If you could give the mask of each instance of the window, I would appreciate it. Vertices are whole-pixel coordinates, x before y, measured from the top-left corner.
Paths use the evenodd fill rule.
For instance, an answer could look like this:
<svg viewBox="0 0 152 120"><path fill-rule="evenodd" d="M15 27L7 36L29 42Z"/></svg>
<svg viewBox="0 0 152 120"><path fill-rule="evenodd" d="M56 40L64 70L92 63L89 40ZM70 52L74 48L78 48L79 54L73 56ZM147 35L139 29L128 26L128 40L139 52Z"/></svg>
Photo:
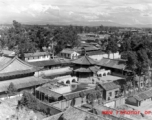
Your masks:
<svg viewBox="0 0 152 120"><path fill-rule="evenodd" d="M142 82L141 84L141 88L143 86Z"/></svg>
<svg viewBox="0 0 152 120"><path fill-rule="evenodd" d="M118 95L118 91L115 91L115 95Z"/></svg>
<svg viewBox="0 0 152 120"><path fill-rule="evenodd" d="M112 96L112 92L109 92L109 96Z"/></svg>

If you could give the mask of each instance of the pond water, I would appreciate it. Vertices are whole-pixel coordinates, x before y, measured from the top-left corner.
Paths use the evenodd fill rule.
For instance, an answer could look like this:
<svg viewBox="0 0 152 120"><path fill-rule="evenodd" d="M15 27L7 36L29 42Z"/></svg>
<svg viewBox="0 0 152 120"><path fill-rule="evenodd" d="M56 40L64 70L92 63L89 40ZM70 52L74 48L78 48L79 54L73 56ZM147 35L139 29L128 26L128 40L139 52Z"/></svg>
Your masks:
<svg viewBox="0 0 152 120"><path fill-rule="evenodd" d="M72 84L70 85L71 89L71 91L69 93L75 92L83 90L88 89L89 85L88 87L88 84L82 83L78 84Z"/></svg>

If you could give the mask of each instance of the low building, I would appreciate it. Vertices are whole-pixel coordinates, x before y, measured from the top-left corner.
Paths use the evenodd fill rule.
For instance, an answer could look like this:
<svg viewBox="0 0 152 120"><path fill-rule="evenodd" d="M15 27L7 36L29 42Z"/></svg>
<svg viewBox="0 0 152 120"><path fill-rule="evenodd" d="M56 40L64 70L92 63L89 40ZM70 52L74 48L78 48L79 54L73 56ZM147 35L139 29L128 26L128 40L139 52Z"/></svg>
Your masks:
<svg viewBox="0 0 152 120"><path fill-rule="evenodd" d="M38 72L35 73L36 76L41 76L51 78L57 77L58 76L69 75L71 74L73 69L69 66L71 66L71 60L67 59L55 59L57 58L43 61L31 62L27 62L30 64L34 66L41 67L42 69Z"/></svg>
<svg viewBox="0 0 152 120"><path fill-rule="evenodd" d="M80 38L81 42L85 43L94 42L98 42L99 37L98 36L97 34L91 33L85 33L81 34L78 34L79 38Z"/></svg>
<svg viewBox="0 0 152 120"><path fill-rule="evenodd" d="M25 60L25 61L30 62L42 61L46 60L50 60L52 57L52 53L46 52L38 52L34 53L26 53L24 54Z"/></svg>
<svg viewBox="0 0 152 120"><path fill-rule="evenodd" d="M95 93L96 91L95 89L91 87L86 84L79 84L75 83L67 85L65 84L58 83L50 84L52 83L48 84L50 83L47 84L42 86L43 87L38 87L36 90L36 94L35 94L37 98L48 103L52 104L52 106L56 107L63 110L68 108L70 106L81 106L81 104L85 104L86 102L86 97L88 93ZM80 93L84 93L84 97L81 97Z"/></svg>
<svg viewBox="0 0 152 120"><path fill-rule="evenodd" d="M11 50L3 49L5 50L1 50L0 54L2 55L0 56L7 56L14 57L15 56L15 52L13 51L9 51Z"/></svg>
<svg viewBox="0 0 152 120"><path fill-rule="evenodd" d="M103 98L106 100L110 100L116 98L119 92L120 88L120 86L115 84L114 82L109 82L107 83L101 84L101 86L103 89Z"/></svg>
<svg viewBox="0 0 152 120"><path fill-rule="evenodd" d="M126 52L122 52L121 55L121 59L127 60L128 55L127 54Z"/></svg>
<svg viewBox="0 0 152 120"><path fill-rule="evenodd" d="M19 92L23 90L24 89L29 89L31 90L40 85L45 84L43 83L50 81L47 79L45 79L34 77L35 72L40 70L41 68L36 67L29 64L24 61L23 61L17 57L6 57L4 56L0 58L0 94L2 95L6 94L8 86L12 83L14 84L18 91Z"/></svg>
<svg viewBox="0 0 152 120"><path fill-rule="evenodd" d="M88 46L76 47L73 48L73 50L79 53L82 53L85 49L85 52L90 52L97 51L101 50L101 48L91 45Z"/></svg>
<svg viewBox="0 0 152 120"><path fill-rule="evenodd" d="M126 67L126 60L118 59L114 59L104 58L98 62L97 65L101 67L101 68L105 68L106 69L111 70L112 74L115 73L116 74L120 74L125 75L130 72L132 71L127 70Z"/></svg>
<svg viewBox="0 0 152 120"><path fill-rule="evenodd" d="M90 75L90 77L95 75L95 74L99 69L99 67L95 66L96 62L97 61L95 61L91 58L86 55L84 56L83 56L73 61L72 60L74 70L74 74L80 78L80 77L83 78L81 77L85 78L83 77L89 77Z"/></svg>
<svg viewBox="0 0 152 120"><path fill-rule="evenodd" d="M77 52L71 49L64 49L60 52L60 56L64 58L71 59L77 59L80 54L80 53Z"/></svg>
<svg viewBox="0 0 152 120"><path fill-rule="evenodd" d="M88 51L86 51L86 54L93 59L99 61L103 59L103 58L112 59L113 59L113 53L109 53L109 54L102 51L103 50L97 49L96 50ZM119 59L120 58L120 54L118 53L114 53L115 58L114 56L115 59Z"/></svg>
<svg viewBox="0 0 152 120"><path fill-rule="evenodd" d="M149 91L145 91L141 93L131 96L126 99L126 104L133 105L134 106L138 106L136 107L141 106L143 106L145 102L150 101L152 101L152 90L147 90Z"/></svg>
<svg viewBox="0 0 152 120"><path fill-rule="evenodd" d="M45 60L43 61L29 62L28 63L35 66L43 68L43 70L53 69L65 67L71 66L71 61L68 59L60 59L54 58L56 59Z"/></svg>
<svg viewBox="0 0 152 120"><path fill-rule="evenodd" d="M104 52L100 50L96 50L98 51L94 51L86 52L86 53L89 57L95 60L99 61L104 58L107 58L108 56L109 55Z"/></svg>
<svg viewBox="0 0 152 120"><path fill-rule="evenodd" d="M137 76L136 74L134 81L135 79L135 83L136 87L138 87L142 89L142 88L147 87L149 86L149 82L151 82L151 81L148 77L144 76Z"/></svg>

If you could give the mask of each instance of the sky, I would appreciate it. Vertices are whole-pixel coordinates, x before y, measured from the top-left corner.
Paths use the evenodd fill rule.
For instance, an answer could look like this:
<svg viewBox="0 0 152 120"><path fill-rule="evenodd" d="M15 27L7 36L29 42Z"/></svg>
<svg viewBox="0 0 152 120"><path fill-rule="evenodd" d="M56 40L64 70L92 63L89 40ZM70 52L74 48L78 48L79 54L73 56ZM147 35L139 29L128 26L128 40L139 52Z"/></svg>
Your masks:
<svg viewBox="0 0 152 120"><path fill-rule="evenodd" d="M109 23L127 25L133 25L138 24L143 25L148 24L152 24L152 0L0 0L0 24L7 23L12 23L13 20L15 20L22 23L29 24L83 24L96 24Z"/></svg>

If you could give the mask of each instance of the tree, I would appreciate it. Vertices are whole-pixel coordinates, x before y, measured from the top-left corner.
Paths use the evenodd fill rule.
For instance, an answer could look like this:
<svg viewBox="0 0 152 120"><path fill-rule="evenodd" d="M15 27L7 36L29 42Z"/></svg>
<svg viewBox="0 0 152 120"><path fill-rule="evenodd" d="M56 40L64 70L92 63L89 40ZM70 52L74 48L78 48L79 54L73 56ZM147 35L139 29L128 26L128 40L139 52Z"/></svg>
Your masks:
<svg viewBox="0 0 152 120"><path fill-rule="evenodd" d="M22 97L20 101L20 104L31 109L35 110L39 110L40 109L39 106L39 100L38 102L37 98L35 98L32 94L28 92L24 92Z"/></svg>
<svg viewBox="0 0 152 120"><path fill-rule="evenodd" d="M149 36L144 35L130 34L126 34L123 39L122 46L123 50L122 48L121 50L127 53L127 68L131 69L134 75L133 77L134 79L136 74L137 75L139 76L139 82L140 84L140 80L141 76L145 75L148 71L150 66L151 66L152 55L152 51L151 47L152 43L151 42L151 38L147 37Z"/></svg>
<svg viewBox="0 0 152 120"><path fill-rule="evenodd" d="M136 75L137 63L138 63L137 56L136 52L130 51L128 51L127 54L128 58L127 59L127 68L131 70L133 73L133 81L132 82L134 86L134 90L135 88L135 80L134 79Z"/></svg>
<svg viewBox="0 0 152 120"><path fill-rule="evenodd" d="M84 92L80 92L79 94L82 99L81 103L83 103L83 98L85 97L85 93Z"/></svg>
<svg viewBox="0 0 152 120"><path fill-rule="evenodd" d="M98 99L102 98L102 94L100 90L99 90L97 91L96 92L96 96L98 100L98 105L100 102L100 100Z"/></svg>
<svg viewBox="0 0 152 120"><path fill-rule="evenodd" d="M29 36L29 32L27 31L26 31L25 27L21 25L21 24L16 21L13 21L13 27L7 30L7 31L4 38L5 38L7 42L6 45L10 50L14 50L15 51L16 49L17 54L20 55L21 58L24 58L24 53L30 52L34 52L35 50L35 43L31 40Z"/></svg>
<svg viewBox="0 0 152 120"><path fill-rule="evenodd" d="M55 51L57 55L61 50L65 48L67 44L71 46L72 48L79 45L80 44L80 40L79 42L77 34L76 32L72 26L68 26L70 27L67 27L63 29L64 28L59 28L55 30L53 34L54 36L53 41L57 43L56 47L55 45Z"/></svg>
<svg viewBox="0 0 152 120"><path fill-rule="evenodd" d="M12 82L11 82L7 89L8 94L9 96L14 95L17 91L17 89Z"/></svg>
<svg viewBox="0 0 152 120"><path fill-rule="evenodd" d="M93 109L94 101L96 97L96 94L88 93L87 98L88 102L92 105L92 111Z"/></svg>
<svg viewBox="0 0 152 120"><path fill-rule="evenodd" d="M118 50L118 46L117 43L116 38L110 37L108 40L108 44L106 48L107 52L108 50L108 55L111 51L113 54L113 60L114 58L114 52L115 54Z"/></svg>

